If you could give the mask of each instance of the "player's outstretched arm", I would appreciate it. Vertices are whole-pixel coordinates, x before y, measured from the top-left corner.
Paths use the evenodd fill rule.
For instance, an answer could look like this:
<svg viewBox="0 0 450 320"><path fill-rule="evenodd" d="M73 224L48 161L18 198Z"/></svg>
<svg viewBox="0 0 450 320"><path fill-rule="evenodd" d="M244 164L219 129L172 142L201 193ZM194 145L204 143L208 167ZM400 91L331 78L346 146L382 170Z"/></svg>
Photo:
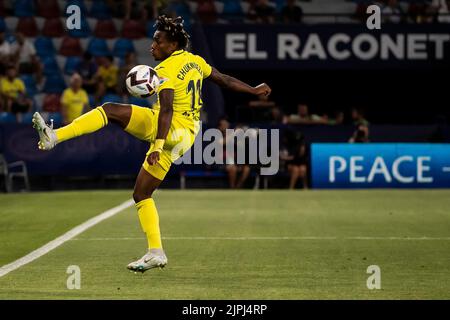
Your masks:
<svg viewBox="0 0 450 320"><path fill-rule="evenodd" d="M164 89L159 93L160 109L158 120L158 129L156 139L152 151L147 158L147 162L151 165L156 164L159 160L159 156L163 149L164 143L169 131L173 115L173 111L174 89Z"/></svg>
<svg viewBox="0 0 450 320"><path fill-rule="evenodd" d="M239 92L248 93L255 95L264 95L268 96L271 92L271 88L265 83L263 83L255 87L253 87L231 76L222 73L213 67L211 74L208 79L212 80L216 84L224 88Z"/></svg>

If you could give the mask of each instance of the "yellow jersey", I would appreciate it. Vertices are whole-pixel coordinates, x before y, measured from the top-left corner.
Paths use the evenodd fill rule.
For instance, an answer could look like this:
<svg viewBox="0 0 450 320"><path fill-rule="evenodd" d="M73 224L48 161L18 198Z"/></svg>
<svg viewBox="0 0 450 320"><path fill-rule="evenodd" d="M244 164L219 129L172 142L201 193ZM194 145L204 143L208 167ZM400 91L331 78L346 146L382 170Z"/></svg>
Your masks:
<svg viewBox="0 0 450 320"><path fill-rule="evenodd" d="M64 106L65 104L67 120L70 124L74 119L78 117L83 113L83 109L85 105L88 105L89 101L87 93L84 89L80 89L75 93L70 87L64 90L61 98L61 102Z"/></svg>
<svg viewBox="0 0 450 320"><path fill-rule="evenodd" d="M13 81L11 81L6 77L5 77L0 80L0 91L5 95L8 97L13 98L17 98L20 92L21 93L25 93L25 87L24 83L21 79L17 78L13 79Z"/></svg>
<svg viewBox="0 0 450 320"><path fill-rule="evenodd" d="M174 89L174 94L173 109L174 115L181 114L192 118L198 121L200 117L199 112L203 104L201 95L202 83L203 79L207 78L211 74L212 68L202 57L193 54L184 50L178 50L155 67L155 69L161 81L160 85L157 89L157 94L164 89ZM158 110L160 109L159 97L157 101L153 106L153 109Z"/></svg>
<svg viewBox="0 0 450 320"><path fill-rule="evenodd" d="M98 69L98 72L100 76L103 80L107 88L112 88L116 86L118 82L118 67L114 65L111 65L107 68L101 65Z"/></svg>

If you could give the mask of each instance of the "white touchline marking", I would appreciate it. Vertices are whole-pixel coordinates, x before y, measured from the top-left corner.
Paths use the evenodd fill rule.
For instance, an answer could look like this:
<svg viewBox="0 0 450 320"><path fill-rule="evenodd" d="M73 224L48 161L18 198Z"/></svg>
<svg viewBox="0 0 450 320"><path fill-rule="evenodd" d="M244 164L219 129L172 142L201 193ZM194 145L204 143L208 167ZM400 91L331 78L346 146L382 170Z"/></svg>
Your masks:
<svg viewBox="0 0 450 320"><path fill-rule="evenodd" d="M25 256L9 264L5 265L0 268L0 277L1 277L18 268L35 260L61 245L62 244L78 235L95 225L102 221L111 217L129 207L133 205L134 201L130 199L121 204L106 211L92 218L70 230L61 236L53 240L41 247L31 252Z"/></svg>
<svg viewBox="0 0 450 320"><path fill-rule="evenodd" d="M442 170L444 172L450 172L450 167L443 167Z"/></svg>
<svg viewBox="0 0 450 320"><path fill-rule="evenodd" d="M162 237L162 240L397 240L420 241L450 241L450 237L366 237L362 236L346 237L316 237L312 236L298 237L285 236L261 237L251 237L253 236L245 237L206 237L198 236L196 237ZM140 240L144 240L144 237L120 237L116 238L75 238L70 240L77 241L99 241Z"/></svg>

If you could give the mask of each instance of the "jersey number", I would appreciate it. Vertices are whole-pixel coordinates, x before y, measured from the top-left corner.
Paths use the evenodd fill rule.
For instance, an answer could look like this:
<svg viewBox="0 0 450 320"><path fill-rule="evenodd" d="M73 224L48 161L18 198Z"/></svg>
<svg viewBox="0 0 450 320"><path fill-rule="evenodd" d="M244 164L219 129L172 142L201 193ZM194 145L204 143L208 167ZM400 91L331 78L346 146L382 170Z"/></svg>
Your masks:
<svg viewBox="0 0 450 320"><path fill-rule="evenodd" d="M187 90L187 94L189 94L192 90L192 94L191 107L192 111L195 111L196 97L196 92L198 95L198 104L200 108L202 106L201 87L202 83L200 79L198 81L197 79L196 87L194 80L190 80L188 84Z"/></svg>

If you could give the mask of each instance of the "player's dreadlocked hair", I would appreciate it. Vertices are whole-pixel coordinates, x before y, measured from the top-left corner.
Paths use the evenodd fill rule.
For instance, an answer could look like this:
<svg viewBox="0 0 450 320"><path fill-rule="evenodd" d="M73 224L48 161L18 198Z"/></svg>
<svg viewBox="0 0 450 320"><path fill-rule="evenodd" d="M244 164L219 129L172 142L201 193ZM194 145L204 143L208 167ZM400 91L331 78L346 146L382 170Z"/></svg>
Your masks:
<svg viewBox="0 0 450 320"><path fill-rule="evenodd" d="M169 39L171 41L177 42L180 49L184 49L187 47L188 43L190 37L183 27L183 21L182 17L178 17L173 19L164 15L160 15L162 16L158 16L157 20L154 26L157 30L166 32Z"/></svg>

